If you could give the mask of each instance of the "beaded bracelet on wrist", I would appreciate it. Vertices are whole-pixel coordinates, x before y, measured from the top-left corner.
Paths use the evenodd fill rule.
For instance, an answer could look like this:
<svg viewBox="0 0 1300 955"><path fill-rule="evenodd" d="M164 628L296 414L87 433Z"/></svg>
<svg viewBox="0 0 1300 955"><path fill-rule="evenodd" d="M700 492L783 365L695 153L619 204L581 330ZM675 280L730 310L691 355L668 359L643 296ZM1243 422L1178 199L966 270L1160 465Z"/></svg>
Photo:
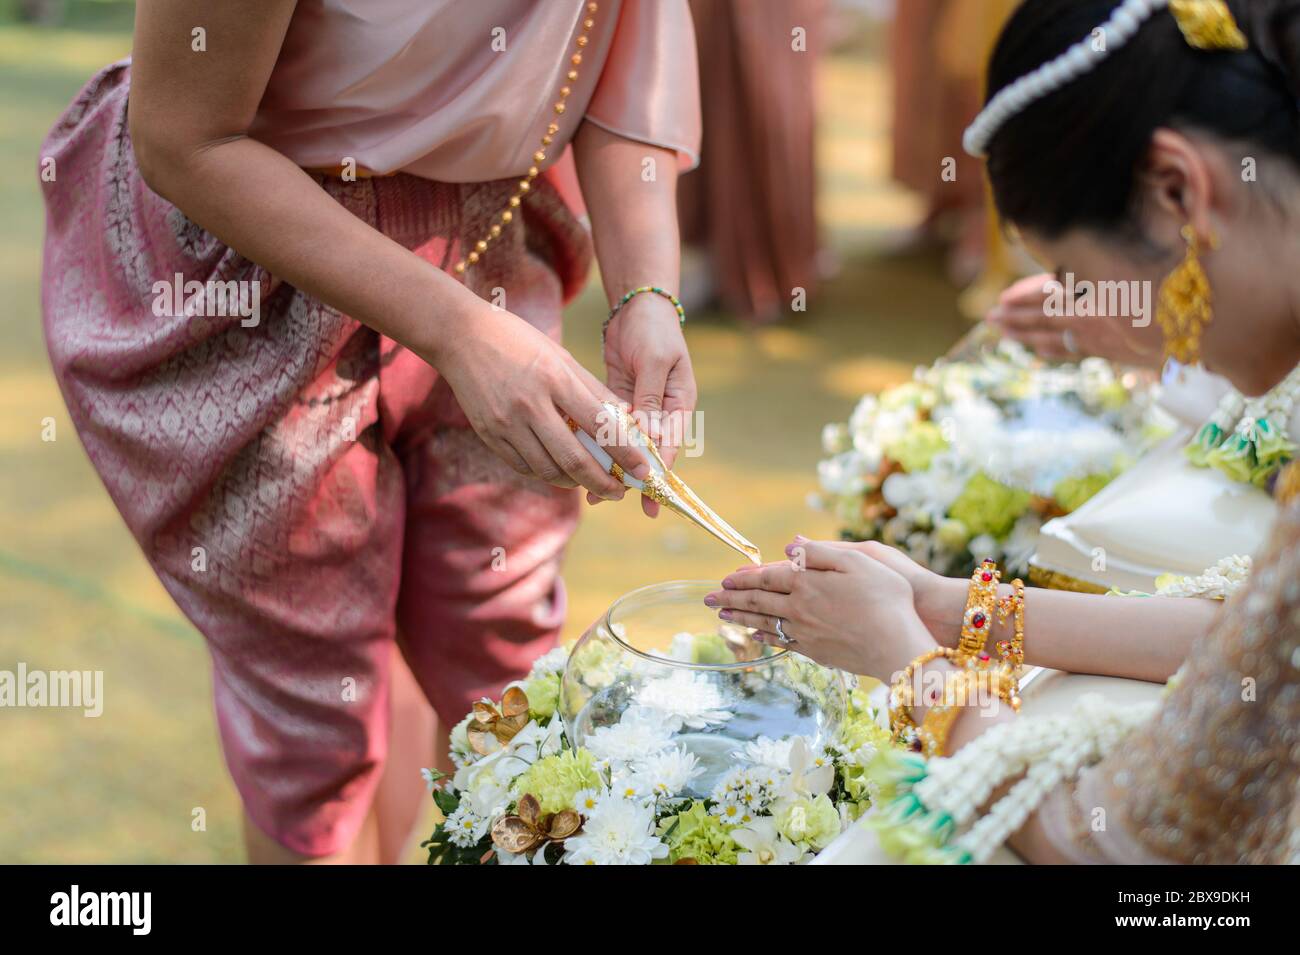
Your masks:
<svg viewBox="0 0 1300 955"><path fill-rule="evenodd" d="M639 294L648 293L654 294L666 299L672 304L679 318L679 325L685 325L685 312L684 307L678 298L667 290L657 286L646 285L635 288L626 293L612 308L602 325L601 334L602 346L605 342L609 326L623 308L628 303Z"/></svg>

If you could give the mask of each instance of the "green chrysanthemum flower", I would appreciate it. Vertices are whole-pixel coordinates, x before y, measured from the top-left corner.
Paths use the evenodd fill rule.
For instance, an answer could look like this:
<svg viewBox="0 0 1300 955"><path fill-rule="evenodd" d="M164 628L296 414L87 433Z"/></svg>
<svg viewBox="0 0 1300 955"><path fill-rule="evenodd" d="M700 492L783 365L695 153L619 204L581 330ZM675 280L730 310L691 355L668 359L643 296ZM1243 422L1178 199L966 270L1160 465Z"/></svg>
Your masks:
<svg viewBox="0 0 1300 955"><path fill-rule="evenodd" d="M981 472L972 476L959 496L949 508L949 516L962 522L974 537L988 533L999 540L1009 534L1016 522L1028 509L1031 500L1028 492L1001 484Z"/></svg>
<svg viewBox="0 0 1300 955"><path fill-rule="evenodd" d="M1053 489L1053 495L1058 504L1068 512L1072 512L1080 507L1106 486L1115 475L1106 473L1098 473L1079 477L1064 478Z"/></svg>
<svg viewBox="0 0 1300 955"><path fill-rule="evenodd" d="M730 834L734 827L726 824L720 818L709 813L704 802L696 800L692 802L688 809L664 818L659 825L658 833L669 847L668 863L675 863L682 859L693 859L698 865L733 865L737 863L737 846Z"/></svg>
<svg viewBox="0 0 1300 955"><path fill-rule="evenodd" d="M901 437L887 445L884 449L886 455L898 463L908 473L928 470L934 457L948 448L949 444L944 437L939 426L932 422L923 421L915 424Z"/></svg>
<svg viewBox="0 0 1300 955"><path fill-rule="evenodd" d="M523 683L522 688L528 699L531 718L539 722L544 722L550 719L557 707L561 680L560 674L552 673L530 678Z"/></svg>
<svg viewBox="0 0 1300 955"><path fill-rule="evenodd" d="M601 777L595 766L595 759L587 749L576 749L543 758L534 763L517 778L512 785L512 792L517 798L529 793L537 798L544 813L552 813L572 808L575 795L583 789L598 788L601 784Z"/></svg>
<svg viewBox="0 0 1300 955"><path fill-rule="evenodd" d="M827 795L823 794L812 799L802 798L783 800L774 807L774 817L778 831L792 843L820 850L830 844L840 833L840 821L839 814L834 804Z"/></svg>

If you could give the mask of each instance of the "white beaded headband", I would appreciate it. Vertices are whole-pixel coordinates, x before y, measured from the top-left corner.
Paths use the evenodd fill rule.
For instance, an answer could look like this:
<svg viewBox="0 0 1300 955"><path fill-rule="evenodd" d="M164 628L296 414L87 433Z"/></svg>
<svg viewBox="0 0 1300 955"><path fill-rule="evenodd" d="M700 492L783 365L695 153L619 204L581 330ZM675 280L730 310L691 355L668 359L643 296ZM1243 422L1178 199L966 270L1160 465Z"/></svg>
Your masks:
<svg viewBox="0 0 1300 955"><path fill-rule="evenodd" d="M1186 41L1195 48L1207 50L1246 49L1247 43L1224 0L1123 0L1105 23L1057 57L1006 86L993 97L964 133L963 146L975 158L984 158L992 138L1007 121L1033 103L1060 89L1094 69L1131 39L1146 21L1159 11L1167 7L1176 19Z"/></svg>

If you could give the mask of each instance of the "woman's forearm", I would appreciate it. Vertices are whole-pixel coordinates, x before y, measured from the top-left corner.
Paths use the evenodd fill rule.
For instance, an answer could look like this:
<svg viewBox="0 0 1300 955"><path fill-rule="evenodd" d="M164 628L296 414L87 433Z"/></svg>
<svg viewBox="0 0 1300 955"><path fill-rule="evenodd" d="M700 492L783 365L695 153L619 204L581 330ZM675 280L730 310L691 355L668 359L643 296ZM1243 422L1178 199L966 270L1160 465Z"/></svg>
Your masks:
<svg viewBox="0 0 1300 955"><path fill-rule="evenodd" d="M469 312L490 308L458 283L347 211L287 157L247 136L279 54L297 3L293 0L224 0L203 10L206 48L198 53L176 38L188 36L195 16L186 6L154 0L137 2L128 119L136 159L146 183L219 240L283 280L407 346L427 360L436 361Z"/></svg>
<svg viewBox="0 0 1300 955"><path fill-rule="evenodd" d="M447 344L457 338L448 329L471 327L472 314L487 306L464 286L346 210L301 169L279 153L255 140L240 137L185 151L175 147L145 162L149 185L226 244L282 279L407 347L436 365Z"/></svg>
<svg viewBox="0 0 1300 955"><path fill-rule="evenodd" d="M642 285L656 285L676 292L680 281L680 251L676 205L677 155L673 151L620 137L589 121L583 124L573 142L579 179L591 220L594 243L606 294L611 304L631 289Z"/></svg>
<svg viewBox="0 0 1300 955"><path fill-rule="evenodd" d="M1028 664L1073 672L1164 682L1182 663L1195 641L1208 631L1220 605L1216 601L1182 598L1141 597L1126 598L1030 588L1026 591L1024 655ZM959 579L945 579L929 599L931 607L920 609L927 622L943 621L936 629L935 638L949 646L956 646L969 582ZM1010 621L991 633L991 640L1005 639L1010 631ZM1003 593L1011 592L1004 584Z"/></svg>

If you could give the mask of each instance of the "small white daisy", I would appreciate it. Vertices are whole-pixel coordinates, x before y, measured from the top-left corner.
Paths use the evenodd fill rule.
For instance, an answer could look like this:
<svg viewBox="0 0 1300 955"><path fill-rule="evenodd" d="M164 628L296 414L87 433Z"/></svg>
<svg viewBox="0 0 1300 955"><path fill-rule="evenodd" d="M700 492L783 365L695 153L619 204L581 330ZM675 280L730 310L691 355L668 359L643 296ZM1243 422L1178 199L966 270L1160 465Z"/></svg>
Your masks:
<svg viewBox="0 0 1300 955"><path fill-rule="evenodd" d="M481 841L488 831L488 820L480 818L468 806L463 803L446 818L445 829L451 842L456 845L465 848L472 847Z"/></svg>

